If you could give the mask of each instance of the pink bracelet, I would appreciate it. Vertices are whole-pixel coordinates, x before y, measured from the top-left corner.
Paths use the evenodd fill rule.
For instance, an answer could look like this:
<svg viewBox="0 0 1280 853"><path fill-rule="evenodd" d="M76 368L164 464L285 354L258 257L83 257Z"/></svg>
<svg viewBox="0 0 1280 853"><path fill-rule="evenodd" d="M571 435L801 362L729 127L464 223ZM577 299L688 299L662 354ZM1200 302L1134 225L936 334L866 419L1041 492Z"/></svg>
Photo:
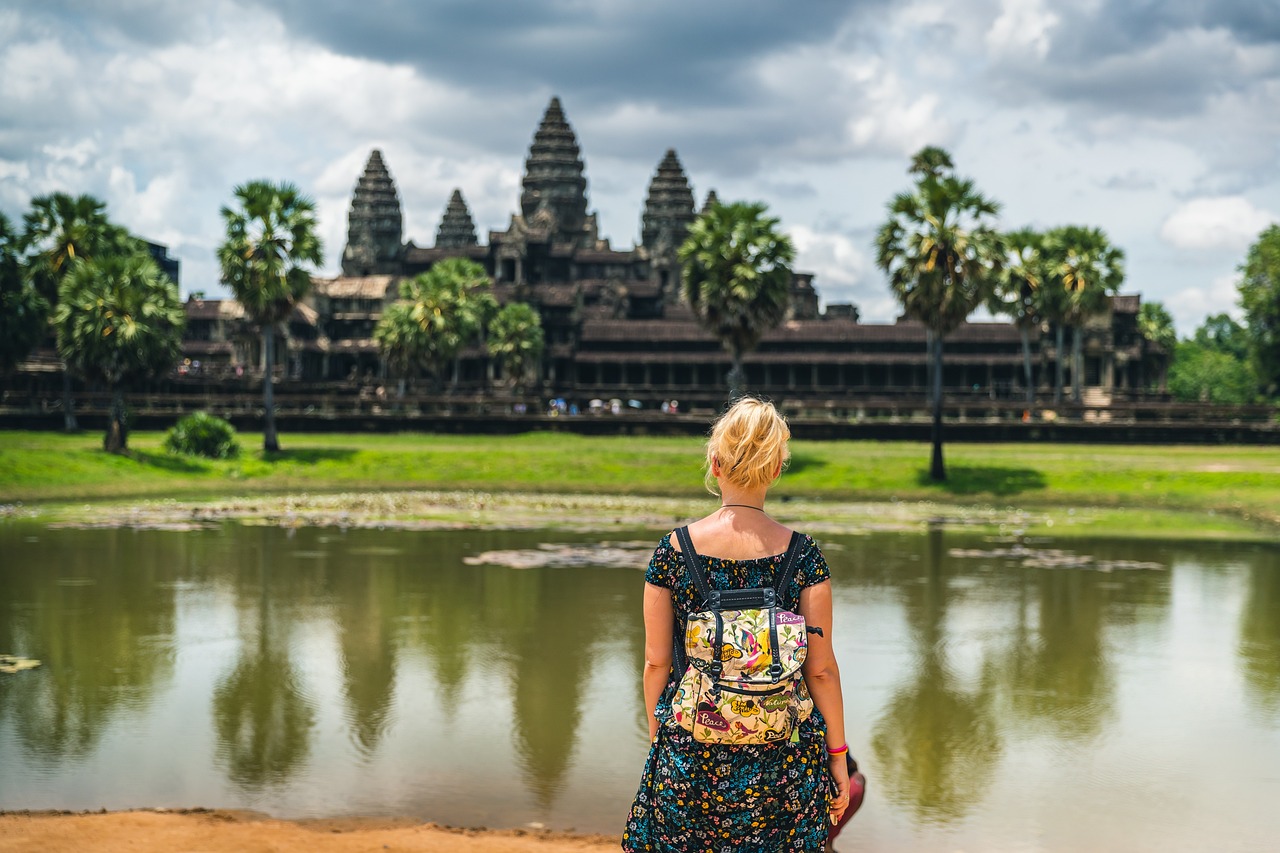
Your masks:
<svg viewBox="0 0 1280 853"><path fill-rule="evenodd" d="M849 747L848 747L847 743L835 749L827 748L828 755L832 757L842 755L848 752Z"/></svg>

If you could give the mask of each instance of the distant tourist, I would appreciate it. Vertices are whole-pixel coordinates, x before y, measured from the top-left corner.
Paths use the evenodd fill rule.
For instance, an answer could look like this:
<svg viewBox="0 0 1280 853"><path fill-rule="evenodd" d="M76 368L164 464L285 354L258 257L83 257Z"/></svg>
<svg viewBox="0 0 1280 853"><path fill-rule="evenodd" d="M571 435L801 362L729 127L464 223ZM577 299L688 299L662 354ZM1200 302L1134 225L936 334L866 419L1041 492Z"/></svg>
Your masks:
<svg viewBox="0 0 1280 853"><path fill-rule="evenodd" d="M788 457L789 427L771 403L743 397L715 423L706 450L709 488L720 497L720 508L703 518L662 538L647 568L644 591L645 656L643 687L651 744L638 792L628 816L621 847L627 851L823 851L830 831L849 806L850 790L839 671L832 648L832 599L829 569L816 543L771 519L763 506ZM686 638L687 616L708 610L718 591L738 590L740 614L753 601L777 597L776 606L756 609L759 630L740 630L743 617L727 608L694 620ZM727 668L765 685L729 693L708 684L708 670L720 677ZM775 632L791 643L807 644L807 655L780 644ZM701 625L720 625L714 640L700 632Z"/></svg>

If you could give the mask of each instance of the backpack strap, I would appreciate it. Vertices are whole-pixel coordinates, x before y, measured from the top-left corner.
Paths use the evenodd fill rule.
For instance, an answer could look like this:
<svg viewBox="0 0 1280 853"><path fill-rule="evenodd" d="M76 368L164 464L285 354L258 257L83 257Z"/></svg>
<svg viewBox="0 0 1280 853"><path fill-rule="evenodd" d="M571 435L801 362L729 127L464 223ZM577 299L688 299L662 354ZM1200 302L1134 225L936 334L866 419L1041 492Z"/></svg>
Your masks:
<svg viewBox="0 0 1280 853"><path fill-rule="evenodd" d="M711 602L712 594L707 577L702 566L702 559L694 548L687 526L683 526L675 530L681 549L681 557L689 571L699 595L702 599L702 606L706 606Z"/></svg>
<svg viewBox="0 0 1280 853"><path fill-rule="evenodd" d="M715 607L718 603L718 597L714 596L702 564L702 558L694 547L686 525L675 530L681 549L681 556L692 577L697 590L702 599L702 607L712 607L716 625L711 676L718 680L723 666L720 652L723 642L723 620L719 612Z"/></svg>
<svg viewBox="0 0 1280 853"><path fill-rule="evenodd" d="M783 606L788 588L795 574L798 557L805 537L797 531L793 531L783 562L783 570L775 587L779 606Z"/></svg>

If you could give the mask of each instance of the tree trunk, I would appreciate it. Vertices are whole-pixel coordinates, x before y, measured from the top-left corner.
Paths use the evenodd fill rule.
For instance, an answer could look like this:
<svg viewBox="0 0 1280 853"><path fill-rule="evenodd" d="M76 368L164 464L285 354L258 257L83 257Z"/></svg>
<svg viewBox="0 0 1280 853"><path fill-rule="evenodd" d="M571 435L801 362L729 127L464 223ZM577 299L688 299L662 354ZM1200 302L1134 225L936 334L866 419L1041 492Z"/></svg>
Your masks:
<svg viewBox="0 0 1280 853"><path fill-rule="evenodd" d="M935 340L933 331L927 328L926 333L926 402L932 405L935 399L934 382L935 371L934 356L934 344Z"/></svg>
<svg viewBox="0 0 1280 853"><path fill-rule="evenodd" d="M1072 355L1072 398L1074 403L1078 404L1082 403L1082 391L1084 378L1082 344L1083 324L1073 326Z"/></svg>
<svg viewBox="0 0 1280 853"><path fill-rule="evenodd" d="M1026 399L1029 416L1035 405L1035 389L1030 347L1030 329L1024 326L1020 329L1023 360L1024 374L1026 385Z"/></svg>
<svg viewBox="0 0 1280 853"><path fill-rule="evenodd" d="M72 396L71 378L64 363L62 374L63 395L64 427L65 432L75 432L79 430L78 424L74 410L74 400Z"/></svg>
<svg viewBox="0 0 1280 853"><path fill-rule="evenodd" d="M742 365L742 353L731 352L732 365L727 377L729 388L729 400L730 406L744 396L745 377Z"/></svg>
<svg viewBox="0 0 1280 853"><path fill-rule="evenodd" d="M115 387L112 391L112 398L110 406L108 427L104 440L104 451L115 454L123 454L127 449L127 432L126 411L122 391Z"/></svg>
<svg viewBox="0 0 1280 853"><path fill-rule="evenodd" d="M930 479L935 482L944 482L946 478L942 440L942 409L943 395L942 386L943 364L943 340L941 335L932 335L933 359L933 419L931 432L932 448Z"/></svg>
<svg viewBox="0 0 1280 853"><path fill-rule="evenodd" d="M1064 364L1063 359L1064 337L1062 323L1055 323L1055 376L1054 399L1055 405L1060 404L1062 400L1064 383Z"/></svg>
<svg viewBox="0 0 1280 853"><path fill-rule="evenodd" d="M275 346L273 325L268 324L263 327L263 357L264 368L263 383L264 415L265 419L264 428L263 446L265 452L276 452L280 450L276 428L274 405L273 370L274 366L274 350Z"/></svg>

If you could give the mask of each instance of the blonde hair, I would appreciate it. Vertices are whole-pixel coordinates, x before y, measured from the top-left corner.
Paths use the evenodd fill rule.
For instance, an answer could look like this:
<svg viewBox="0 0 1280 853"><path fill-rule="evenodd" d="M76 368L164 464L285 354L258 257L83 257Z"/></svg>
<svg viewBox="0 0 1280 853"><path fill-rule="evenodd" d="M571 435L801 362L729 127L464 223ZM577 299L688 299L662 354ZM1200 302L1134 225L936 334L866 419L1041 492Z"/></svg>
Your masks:
<svg viewBox="0 0 1280 853"><path fill-rule="evenodd" d="M769 486L777 479L781 467L791 455L788 446L790 431L785 420L770 402L751 397L745 397L738 400L713 424L706 448L706 486L711 493L718 494L717 482L711 471L714 459L724 479L737 486L752 489Z"/></svg>

